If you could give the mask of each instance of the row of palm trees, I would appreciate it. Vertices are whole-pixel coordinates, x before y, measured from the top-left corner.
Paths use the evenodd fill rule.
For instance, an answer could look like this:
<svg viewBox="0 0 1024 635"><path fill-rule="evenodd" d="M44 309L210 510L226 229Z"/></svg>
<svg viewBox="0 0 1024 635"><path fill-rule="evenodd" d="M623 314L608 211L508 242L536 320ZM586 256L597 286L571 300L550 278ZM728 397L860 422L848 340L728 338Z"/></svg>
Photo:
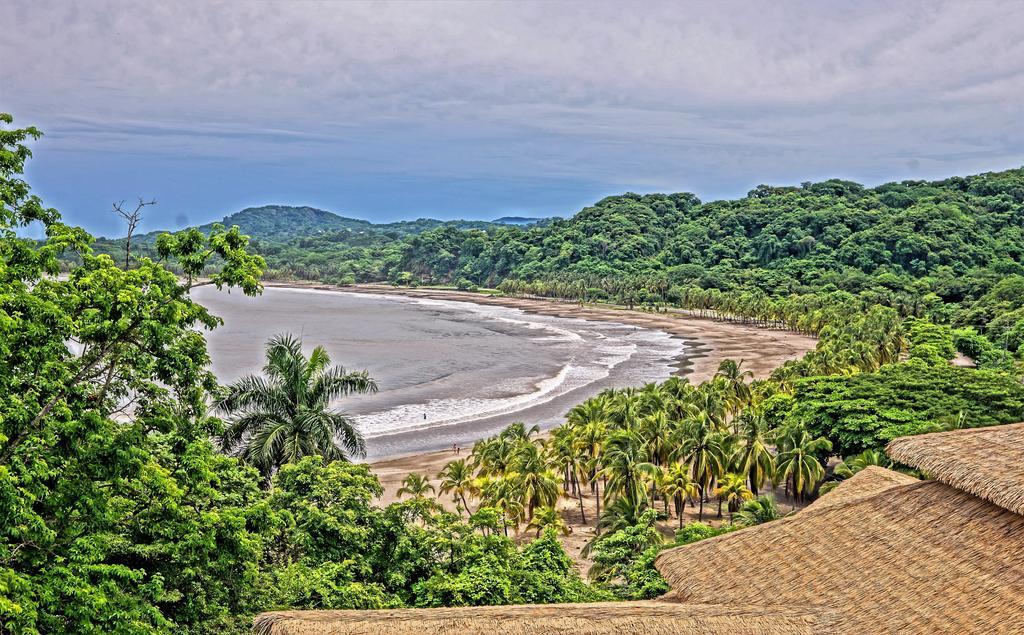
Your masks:
<svg viewBox="0 0 1024 635"><path fill-rule="evenodd" d="M784 329L809 335L818 335L828 326L842 325L878 306L890 308L896 317L922 316L928 308L919 302L907 302L903 295L859 297L847 292L809 293L775 297L757 289L731 291L695 286L671 286L662 275L626 277L589 277L585 279L573 276L534 280L505 279L496 287L507 295L532 297L555 298L583 303L609 298L630 308L637 304L678 308L700 318L754 325L764 328Z"/></svg>
<svg viewBox="0 0 1024 635"><path fill-rule="evenodd" d="M748 522L762 518L771 503L756 497L770 484L783 484L794 506L815 490L826 474L821 459L831 448L828 440L812 437L799 425L769 431L760 407L767 390L765 382L751 382L751 373L733 360L723 360L714 379L695 386L678 377L637 389L608 390L570 410L565 423L543 438L520 422L475 445L468 459L452 460L437 476L439 486L436 491L424 475L410 475L400 494L450 496L461 512L475 513L470 501L477 501L477 508L496 508L507 526L537 527L556 522L554 508L562 497L574 498L584 524L596 523L597 534L633 525L646 509L659 509L666 519L674 514L681 528L688 504L696 508L698 519L704 521L706 503L717 501L717 517L728 511L730 519ZM596 517L587 519L587 498L594 500Z"/></svg>

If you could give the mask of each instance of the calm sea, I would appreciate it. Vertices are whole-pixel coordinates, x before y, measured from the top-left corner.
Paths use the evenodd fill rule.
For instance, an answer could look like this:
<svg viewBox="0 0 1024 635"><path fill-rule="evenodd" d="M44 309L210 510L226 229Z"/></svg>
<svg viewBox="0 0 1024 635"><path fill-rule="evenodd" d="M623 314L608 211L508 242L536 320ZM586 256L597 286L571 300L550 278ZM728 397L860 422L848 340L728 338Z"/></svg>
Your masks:
<svg viewBox="0 0 1024 635"><path fill-rule="evenodd" d="M517 420L546 429L560 424L569 408L608 387L633 386L666 378L673 372L672 362L683 350L683 342L663 332L610 323L532 315L516 309L460 302L299 289L269 288L257 299L204 287L193 292L196 298L225 320L225 325L207 334L214 369L223 384L261 369L265 342L276 333L292 333L302 337L307 351L320 344L326 347L334 362L352 370L367 370L378 383L380 392L343 399L338 405L354 417L367 440L368 460L452 447L453 442L465 447Z"/></svg>

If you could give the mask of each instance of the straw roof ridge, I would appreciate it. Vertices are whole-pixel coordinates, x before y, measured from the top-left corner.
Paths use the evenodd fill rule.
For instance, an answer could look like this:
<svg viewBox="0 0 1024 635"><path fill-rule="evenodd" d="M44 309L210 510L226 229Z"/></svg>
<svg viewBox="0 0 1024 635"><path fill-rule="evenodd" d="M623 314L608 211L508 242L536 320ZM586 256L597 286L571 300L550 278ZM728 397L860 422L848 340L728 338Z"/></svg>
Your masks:
<svg viewBox="0 0 1024 635"><path fill-rule="evenodd" d="M853 501L868 496L874 495L895 487L916 483L921 481L912 476L890 469L872 465L860 470L851 477L842 481L831 491L821 496L800 512L802 514L834 505Z"/></svg>
<svg viewBox="0 0 1024 635"><path fill-rule="evenodd" d="M921 470L936 480L979 497L1017 514L1024 515L1024 450L1024 423L1018 423L927 434L898 438L888 443L887 452L893 459Z"/></svg>
<svg viewBox="0 0 1024 635"><path fill-rule="evenodd" d="M680 602L765 603L827 608L838 614L839 631L879 633L958 632L969 633L1024 632L1020 616L1024 614L1024 516L937 481L921 481L884 490L877 494L796 514L791 517L666 551L655 564L674 590L673 599Z"/></svg>
<svg viewBox="0 0 1024 635"><path fill-rule="evenodd" d="M666 635L680 633L732 633L765 635L792 633L812 635L830 631L836 623L836 616L827 610L815 610L801 607L705 604L682 604L653 601L572 604L459 607L420 609L289 611L263 613L254 619L253 630L260 635L298 635L412 633L418 635L485 634L530 635L541 632L580 635L598 635L640 632Z"/></svg>

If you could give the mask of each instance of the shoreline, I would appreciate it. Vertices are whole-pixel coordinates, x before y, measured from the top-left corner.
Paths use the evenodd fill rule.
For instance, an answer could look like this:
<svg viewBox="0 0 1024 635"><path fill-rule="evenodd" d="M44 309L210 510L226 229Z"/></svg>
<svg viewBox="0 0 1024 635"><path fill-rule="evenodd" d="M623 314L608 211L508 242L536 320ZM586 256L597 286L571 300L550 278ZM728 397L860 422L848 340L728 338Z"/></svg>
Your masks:
<svg viewBox="0 0 1024 635"><path fill-rule="evenodd" d="M787 331L764 329L751 326L692 317L679 312L653 313L603 306L582 306L550 300L492 296L455 290L413 288L409 289L378 285L337 286L311 282L265 281L266 286L366 294L395 295L510 307L534 314L618 323L662 331L685 342L684 350L673 362L673 375L681 375L696 384L713 377L722 359L744 359L743 369L753 371L755 378L763 378L785 361L799 357L816 346L816 339ZM376 504L387 505L398 500L397 492L406 476L411 473L423 474L436 489L439 485L437 474L452 460L468 458L472 447L463 445L458 456L450 449L420 451L396 456L376 458L367 462L384 490ZM570 535L560 537L560 541L582 575L592 563L581 553L585 544L594 536L593 521L596 514L596 501L590 496L584 496L584 505L589 523L584 523L576 499L562 498L558 504L559 512L570 528ZM450 511L458 512L459 508L445 496L437 496L437 502ZM521 528L514 538L518 541L532 539L533 533ZM688 508L686 515L689 521L697 520L697 510ZM717 522L712 513L705 517L708 522Z"/></svg>
<svg viewBox="0 0 1024 635"><path fill-rule="evenodd" d="M581 305L553 300L487 295L473 292L442 289L393 287L389 285L369 284L342 286L300 281L264 281L264 286L341 292L400 296L500 306L518 309L531 314L617 323L661 331L686 342L686 350L674 360L675 371L695 384L712 378L721 360L730 358L744 361L743 369L752 371L755 378L764 378L784 362L799 357L815 347L817 339L788 331L769 329L690 316L677 311L665 313L652 313L609 306Z"/></svg>

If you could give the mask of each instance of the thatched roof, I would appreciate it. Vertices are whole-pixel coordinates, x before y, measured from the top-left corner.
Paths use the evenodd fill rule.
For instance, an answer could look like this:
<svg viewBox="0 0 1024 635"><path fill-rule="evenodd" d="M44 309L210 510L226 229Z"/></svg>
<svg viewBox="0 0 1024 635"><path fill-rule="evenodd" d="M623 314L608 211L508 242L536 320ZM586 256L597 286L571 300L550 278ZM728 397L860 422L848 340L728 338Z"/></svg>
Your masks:
<svg viewBox="0 0 1024 635"><path fill-rule="evenodd" d="M919 469L934 479L987 500L1018 514L1024 514L1024 423L929 434L895 439L888 445L887 452L893 459Z"/></svg>
<svg viewBox="0 0 1024 635"><path fill-rule="evenodd" d="M834 624L827 611L816 612L792 607L771 607L688 605L659 602L617 602L586 604L510 606L364 611L287 611L261 614L254 622L254 631L262 635L390 634L441 635L533 635L539 633L560 633L576 635L621 635L629 633L672 634L724 633L745 635L796 634L812 635L832 630Z"/></svg>
<svg viewBox="0 0 1024 635"><path fill-rule="evenodd" d="M1022 632L1024 611L1024 517L942 483L920 481L883 490L878 494L806 510L791 517L666 551L655 564L673 588L676 602L756 603L777 603L834 610L842 630L897 633L970 632Z"/></svg>
<svg viewBox="0 0 1024 635"><path fill-rule="evenodd" d="M891 488L918 482L916 478L902 473L876 466L869 466L856 473L853 477L843 481L830 492L822 496L808 506L805 510L814 510L841 503L845 503L862 498L875 495Z"/></svg>

